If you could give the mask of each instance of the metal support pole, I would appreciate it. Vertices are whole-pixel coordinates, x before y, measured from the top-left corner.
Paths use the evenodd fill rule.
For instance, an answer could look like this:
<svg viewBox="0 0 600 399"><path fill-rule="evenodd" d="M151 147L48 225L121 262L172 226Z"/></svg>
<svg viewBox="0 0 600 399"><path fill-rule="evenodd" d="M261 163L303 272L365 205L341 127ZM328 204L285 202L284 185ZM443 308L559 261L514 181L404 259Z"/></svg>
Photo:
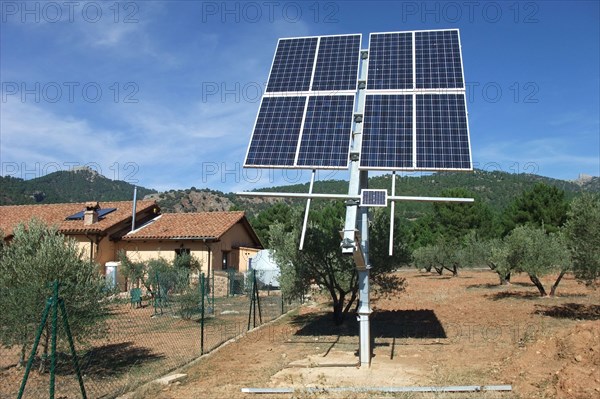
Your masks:
<svg viewBox="0 0 600 399"><path fill-rule="evenodd" d="M395 201L391 201L390 221L390 225L389 248L389 256L393 255L394 228L395 216ZM392 174L392 180L391 193L392 197L395 196L396 173L395 170Z"/></svg>
<svg viewBox="0 0 600 399"><path fill-rule="evenodd" d="M307 200L304 218L303 224L300 241L299 248L299 250L303 250L305 236L309 214L310 207L311 203L311 198L308 198ZM314 181L316 171L314 170L313 169L311 176L310 184L309 189L309 194L312 194L313 191Z"/></svg>
<svg viewBox="0 0 600 399"><path fill-rule="evenodd" d="M369 207L359 207L359 214L358 229L361 235L361 240L360 244L365 265L364 267L357 267L359 290L359 298L358 317L360 332L360 344L359 348L360 362L361 366L370 366L371 355L370 328L370 320L369 318L371 313L369 293L370 288L369 279L369 270L371 266L369 260ZM360 171L360 184L362 190L368 188L368 171Z"/></svg>

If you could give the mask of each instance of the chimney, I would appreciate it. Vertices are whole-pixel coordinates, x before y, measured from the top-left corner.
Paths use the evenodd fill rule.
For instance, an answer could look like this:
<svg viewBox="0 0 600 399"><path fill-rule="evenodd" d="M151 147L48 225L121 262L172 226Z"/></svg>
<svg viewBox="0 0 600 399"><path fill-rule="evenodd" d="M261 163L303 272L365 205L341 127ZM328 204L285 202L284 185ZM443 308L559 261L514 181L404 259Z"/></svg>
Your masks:
<svg viewBox="0 0 600 399"><path fill-rule="evenodd" d="M137 194L137 186L134 186L133 202L132 207L132 220L131 231L134 231L136 227L136 214Z"/></svg>
<svg viewBox="0 0 600 399"><path fill-rule="evenodd" d="M84 225L91 225L98 222L98 211L100 207L98 202L88 202L85 204L84 219Z"/></svg>

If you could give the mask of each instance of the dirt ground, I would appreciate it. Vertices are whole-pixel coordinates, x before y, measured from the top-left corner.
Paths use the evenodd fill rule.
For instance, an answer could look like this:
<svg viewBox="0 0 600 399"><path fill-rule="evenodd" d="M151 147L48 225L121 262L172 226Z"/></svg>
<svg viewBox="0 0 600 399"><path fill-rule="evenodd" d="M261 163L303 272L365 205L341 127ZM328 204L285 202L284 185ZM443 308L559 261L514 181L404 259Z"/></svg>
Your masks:
<svg viewBox="0 0 600 399"><path fill-rule="evenodd" d="M407 283L405 291L389 298L373 298L372 333L374 344L371 368L357 368L358 328L353 316L343 327L334 327L326 304L305 306L272 324L249 334L202 359L186 369L187 379L167 387L147 386L134 393L134 398L248 398L253 397L298 398L353 397L357 398L388 397L415 398L549 398L586 399L600 397L600 292L589 289L567 276L561 281L556 298L541 298L526 276L515 276L511 286L498 286L496 275L490 271L463 271L459 277L441 276L408 270L400 273ZM469 385L497 385L512 384L512 392L483 392L476 394L426 393L343 393L331 391L334 387L395 387ZM293 387L299 389L293 394L254 395L240 392L244 387ZM325 389L319 393L302 392L307 386ZM551 277L543 280L549 285Z"/></svg>
<svg viewBox="0 0 600 399"><path fill-rule="evenodd" d="M91 398L112 397L129 391L133 388L190 362L201 355L201 327L197 318L186 320L175 316L170 308L165 308L163 314L155 315L155 309L146 300L143 308L132 308L129 303L115 303L110 306L111 315L106 325L107 331L91 341L87 348L77 345L80 355L79 361L87 394ZM247 328L249 300L245 295L232 298L216 298L214 314L206 317L204 331L204 350L208 352L222 343L245 332ZM25 369L17 366L19 347L6 348L0 345L0 399L16 398ZM68 350L59 348L56 384L57 397L68 399L81 397ZM37 373L37 360L27 382L24 398L47 397L50 375ZM281 297L273 293L261 293L262 320L271 320L282 314ZM64 333L59 329L59 335L64 338Z"/></svg>

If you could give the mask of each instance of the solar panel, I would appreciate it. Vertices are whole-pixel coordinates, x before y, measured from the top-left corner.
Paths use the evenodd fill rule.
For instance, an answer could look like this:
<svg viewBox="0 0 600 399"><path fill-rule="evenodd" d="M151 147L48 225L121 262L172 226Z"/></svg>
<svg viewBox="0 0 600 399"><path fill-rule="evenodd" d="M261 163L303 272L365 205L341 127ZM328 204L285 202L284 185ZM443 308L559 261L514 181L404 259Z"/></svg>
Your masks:
<svg viewBox="0 0 600 399"><path fill-rule="evenodd" d="M413 41L411 32L405 32L403 33L393 33L371 34L369 48L369 59L367 89L375 90L388 89L413 89Z"/></svg>
<svg viewBox="0 0 600 399"><path fill-rule="evenodd" d="M416 133L417 169L471 169L471 159L467 121L465 99L464 94L428 94L416 96Z"/></svg>
<svg viewBox="0 0 600 399"><path fill-rule="evenodd" d="M370 34L369 58L363 126L363 133L360 164L361 169L400 170L472 170L466 107L460 43L458 30L424 31Z"/></svg>
<svg viewBox="0 0 600 399"><path fill-rule="evenodd" d="M354 100L357 87L361 37L359 34L285 39L279 40L271 71L250 142L244 166L251 167L344 168L348 167L348 156L352 131Z"/></svg>
<svg viewBox="0 0 600 399"><path fill-rule="evenodd" d="M413 167L413 95L367 95L365 104L363 134L360 166L364 168L408 169Z"/></svg>
<svg viewBox="0 0 600 399"><path fill-rule="evenodd" d="M245 165L250 166L293 166L307 97L263 97L246 158Z"/></svg>
<svg viewBox="0 0 600 399"><path fill-rule="evenodd" d="M355 91L357 84L361 35L346 35L342 36L329 36L321 37L319 43L319 47L313 83L311 89L315 91L350 90Z"/></svg>
<svg viewBox="0 0 600 399"><path fill-rule="evenodd" d="M433 31L415 32L416 76L416 88L421 89L450 88L464 88L462 65L458 32L457 30L442 30L440 31Z"/></svg>
<svg viewBox="0 0 600 399"><path fill-rule="evenodd" d="M104 209L100 209L97 211L99 219L103 218L108 214L118 209L116 208L102 208ZM83 220L85 211L81 211L67 217L66 220Z"/></svg>
<svg viewBox="0 0 600 399"><path fill-rule="evenodd" d="M361 201L360 206L377 207L387 207L387 190L363 189L361 192Z"/></svg>
<svg viewBox="0 0 600 399"><path fill-rule="evenodd" d="M281 39L278 44L276 52L267 85L266 92L284 92L305 91L309 90L313 70L314 60L318 39L316 36L311 38Z"/></svg>
<svg viewBox="0 0 600 399"><path fill-rule="evenodd" d="M348 167L348 154L352 130L352 118L354 107L354 95L347 96L314 96L309 99L298 157L297 165L309 167Z"/></svg>

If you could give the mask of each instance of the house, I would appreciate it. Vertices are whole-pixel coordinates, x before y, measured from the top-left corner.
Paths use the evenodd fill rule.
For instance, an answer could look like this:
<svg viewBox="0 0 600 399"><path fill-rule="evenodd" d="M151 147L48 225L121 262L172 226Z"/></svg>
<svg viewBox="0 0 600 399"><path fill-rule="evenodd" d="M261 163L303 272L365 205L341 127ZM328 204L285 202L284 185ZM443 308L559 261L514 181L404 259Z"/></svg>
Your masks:
<svg viewBox="0 0 600 399"><path fill-rule="evenodd" d="M77 241L86 255L100 265L99 272L122 290L126 290L125 277L118 272L118 253L122 250L133 260L146 260L161 257L171 261L177 254L189 253L201 261L203 273L225 270L246 271L250 258L263 248L261 242L249 223L244 212L215 212L160 214L160 209L154 201L136 201L135 211L132 202L128 201L115 202L0 206L0 226L6 241L12 238L14 228L21 222L28 222L32 217L51 225L56 226L59 232ZM135 212L135 222L132 226L132 216Z"/></svg>
<svg viewBox="0 0 600 399"><path fill-rule="evenodd" d="M99 202L0 206L0 228L4 235L4 239L8 241L12 239L14 228L20 223L26 223L33 218L37 219L51 226L55 226L60 233L77 241L85 254L89 254L90 259L101 265L100 273L105 274L104 267L106 263L116 259L121 237L131 230L134 210L133 201L119 201L115 202ZM135 213L135 224L140 225L156 217L160 210L155 201L143 200L136 202Z"/></svg>
<svg viewBox="0 0 600 399"><path fill-rule="evenodd" d="M263 247L258 237L248 221L244 212L201 212L199 213L169 213L160 215L137 229L123 236L121 247L130 259L140 261L161 257L171 261L177 254L188 253L200 260L203 272L234 270L238 272L243 272L247 270L249 261Z"/></svg>

